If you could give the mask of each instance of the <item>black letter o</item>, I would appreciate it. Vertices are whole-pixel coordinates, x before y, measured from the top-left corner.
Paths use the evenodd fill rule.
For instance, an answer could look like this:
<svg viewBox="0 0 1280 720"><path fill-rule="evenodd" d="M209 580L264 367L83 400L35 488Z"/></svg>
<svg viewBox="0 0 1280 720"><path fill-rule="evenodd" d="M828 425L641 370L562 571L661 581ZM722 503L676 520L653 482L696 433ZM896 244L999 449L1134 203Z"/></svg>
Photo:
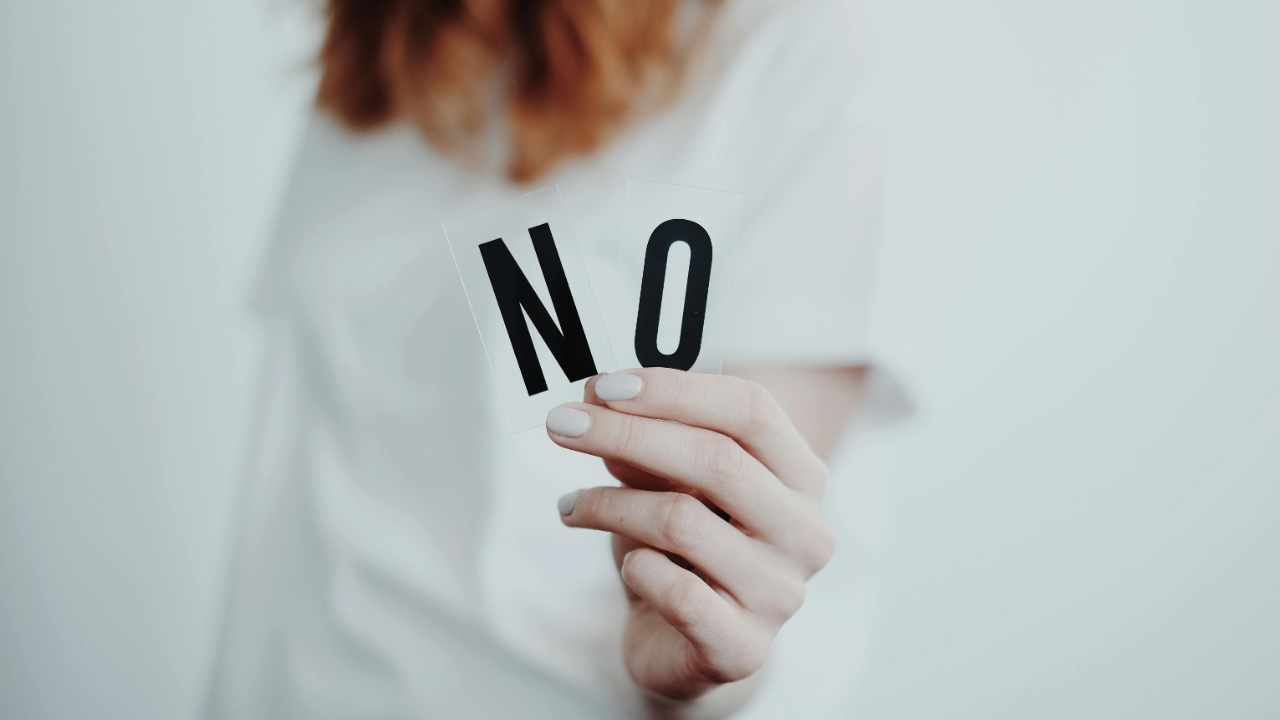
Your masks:
<svg viewBox="0 0 1280 720"><path fill-rule="evenodd" d="M640 364L645 367L665 367L687 370L693 366L700 352L712 262L712 245L710 237L702 226L690 220L674 219L661 223L652 233L646 249L635 335L635 351ZM675 352L669 355L661 353L656 345L669 249L675 242L684 242L690 247L690 259L679 344Z"/></svg>

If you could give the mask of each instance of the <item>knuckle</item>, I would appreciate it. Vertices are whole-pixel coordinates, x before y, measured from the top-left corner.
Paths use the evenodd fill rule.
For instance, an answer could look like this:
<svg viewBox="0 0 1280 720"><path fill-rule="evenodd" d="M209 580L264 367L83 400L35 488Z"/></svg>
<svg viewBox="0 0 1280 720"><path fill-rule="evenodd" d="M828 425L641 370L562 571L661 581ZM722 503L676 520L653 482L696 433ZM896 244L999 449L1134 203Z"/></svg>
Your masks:
<svg viewBox="0 0 1280 720"><path fill-rule="evenodd" d="M617 455L625 457L634 456L644 444L644 432L641 423L632 416L623 415L617 419L614 431L611 436L612 448Z"/></svg>
<svg viewBox="0 0 1280 720"><path fill-rule="evenodd" d="M743 381L739 386L737 394L738 410L739 416L743 418L749 428L755 432L767 432L775 426L778 410L777 404L771 393L763 386L757 383L749 381Z"/></svg>
<svg viewBox="0 0 1280 720"><path fill-rule="evenodd" d="M681 407L696 405L698 400L697 375L685 372L676 372L670 376L670 400L675 405Z"/></svg>
<svg viewBox="0 0 1280 720"><path fill-rule="evenodd" d="M748 643L739 656L736 666L732 668L733 674L737 679L743 679L754 674L764 667L768 657L770 645L769 639L761 638Z"/></svg>
<svg viewBox="0 0 1280 720"><path fill-rule="evenodd" d="M706 613L706 607L705 602L698 592L697 585L702 581L690 574L682 574L667 590L666 605L669 609L669 620L675 629L682 630L703 624Z"/></svg>
<svg viewBox="0 0 1280 720"><path fill-rule="evenodd" d="M608 515L612 494L605 489L597 489L585 490L577 502L582 505L582 520L597 520ZM575 510L579 509L575 505Z"/></svg>
<svg viewBox="0 0 1280 720"><path fill-rule="evenodd" d="M739 477L743 471L746 459L746 453L735 442L724 436L715 436L707 441L701 449L699 455L702 459L703 473L707 479L717 484L727 484Z"/></svg>
<svg viewBox="0 0 1280 720"><path fill-rule="evenodd" d="M705 525L706 508L696 499L683 493L670 493L663 505L659 528L659 532L671 549L695 547L700 543Z"/></svg>
<svg viewBox="0 0 1280 720"><path fill-rule="evenodd" d="M797 580L780 584L778 588L778 609L783 621L795 615L803 605L806 595L806 584Z"/></svg>
<svg viewBox="0 0 1280 720"><path fill-rule="evenodd" d="M811 528L806 537L804 551L810 576L816 573L828 564L833 555L836 545L836 540L834 532L826 522L820 519Z"/></svg>
<svg viewBox="0 0 1280 720"><path fill-rule="evenodd" d="M752 633L763 637L739 637L739 641L714 653L705 653L698 670L706 679L714 683L721 684L736 682L751 676L763 668L768 657L770 642L762 633Z"/></svg>

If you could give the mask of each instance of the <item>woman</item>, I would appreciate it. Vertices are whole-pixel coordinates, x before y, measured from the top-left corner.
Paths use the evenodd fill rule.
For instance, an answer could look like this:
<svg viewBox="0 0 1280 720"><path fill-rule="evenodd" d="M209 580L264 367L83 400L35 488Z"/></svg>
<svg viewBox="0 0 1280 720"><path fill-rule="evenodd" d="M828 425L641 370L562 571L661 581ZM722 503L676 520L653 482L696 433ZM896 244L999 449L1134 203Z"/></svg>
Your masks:
<svg viewBox="0 0 1280 720"><path fill-rule="evenodd" d="M303 145L259 296L272 340L259 435L209 715L219 718L602 717L644 714L723 716L739 708L772 673L771 646L782 625L801 607L807 581L831 558L835 536L818 509L827 477L821 457L833 449L855 406L873 352L868 335L873 213L870 165L851 115L857 107L853 24L843 3L831 1L701 3L672 0L330 0L316 113ZM657 369L626 370L589 381L583 401L552 410L546 431L511 435L494 390L440 223L546 185L559 184L592 280L609 277L629 177L742 192L747 200L724 377ZM806 706L782 687L770 691L800 716ZM612 534L613 564L600 532Z"/></svg>

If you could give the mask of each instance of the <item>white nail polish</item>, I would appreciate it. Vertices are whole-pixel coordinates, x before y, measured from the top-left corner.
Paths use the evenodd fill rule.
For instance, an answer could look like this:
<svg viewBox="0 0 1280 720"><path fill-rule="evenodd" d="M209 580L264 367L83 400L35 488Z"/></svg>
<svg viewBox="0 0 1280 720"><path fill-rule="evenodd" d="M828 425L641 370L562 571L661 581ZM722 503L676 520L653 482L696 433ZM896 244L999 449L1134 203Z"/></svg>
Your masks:
<svg viewBox="0 0 1280 720"><path fill-rule="evenodd" d="M623 373L616 373L603 376L596 381L595 392L600 399L607 401L617 401L633 399L638 395L643 386L642 378L638 375Z"/></svg>
<svg viewBox="0 0 1280 720"><path fill-rule="evenodd" d="M579 437L588 430L591 424L591 416L585 412L572 408L562 406L553 408L549 411L546 421L546 426L548 430L556 434L568 437Z"/></svg>
<svg viewBox="0 0 1280 720"><path fill-rule="evenodd" d="M571 514L582 491L575 491L563 495L558 499L557 506L558 510L561 515L567 515Z"/></svg>

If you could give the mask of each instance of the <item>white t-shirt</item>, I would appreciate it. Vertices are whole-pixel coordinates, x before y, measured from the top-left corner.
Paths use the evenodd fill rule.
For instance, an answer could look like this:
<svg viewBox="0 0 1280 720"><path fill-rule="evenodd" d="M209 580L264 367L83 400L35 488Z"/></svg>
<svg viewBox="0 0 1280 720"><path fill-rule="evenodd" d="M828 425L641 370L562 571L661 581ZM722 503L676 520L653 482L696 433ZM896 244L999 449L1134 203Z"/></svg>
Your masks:
<svg viewBox="0 0 1280 720"><path fill-rule="evenodd" d="M529 191L492 174L470 172L441 157L408 126L355 136L318 113L308 128L264 277L260 301L272 338L254 456L209 715L215 718L595 718L635 714L641 706L621 660L620 640L626 605L605 533L563 527L554 505L564 491L613 483L598 460L553 446L541 430L511 435L440 223ZM725 364L862 365L884 362L869 337L877 196L873 136L859 125L858 27L843 2L820 0L793 3L743 2L727 4L690 72L682 101L587 158L568 162L538 186L558 184L598 298L613 268L628 178L739 191L746 199ZM838 561L812 583L807 605L778 638L763 685L745 716L819 717L837 712L863 644L865 593L841 581ZM838 532L850 519L830 517Z"/></svg>

